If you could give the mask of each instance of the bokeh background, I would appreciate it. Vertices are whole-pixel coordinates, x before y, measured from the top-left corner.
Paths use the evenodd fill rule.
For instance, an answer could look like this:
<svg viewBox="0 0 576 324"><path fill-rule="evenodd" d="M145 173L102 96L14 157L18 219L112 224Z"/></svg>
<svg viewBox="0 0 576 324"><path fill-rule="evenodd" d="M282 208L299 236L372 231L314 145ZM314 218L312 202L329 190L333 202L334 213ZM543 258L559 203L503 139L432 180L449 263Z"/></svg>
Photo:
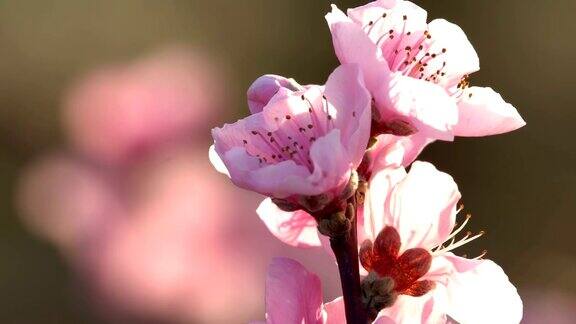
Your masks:
<svg viewBox="0 0 576 324"><path fill-rule="evenodd" d="M294 77L302 83L322 83L337 64L323 15L329 10L329 0L272 1L268 0L74 1L9 0L0 2L0 323L240 323L263 318L264 275L272 255L292 256L322 276L326 301L339 294L336 270L330 259L320 250L299 251L276 242L253 213L260 197L234 188L224 177L211 170L207 158L211 127L247 114L245 90L261 74L271 73ZM576 245L573 238L576 225L576 145L574 139L576 116L576 41L576 2L572 0L525 1L521 0L424 0L414 1L428 10L430 18L445 18L462 26L479 54L482 70L471 78L474 84L494 87L521 112L529 126L511 134L481 139L458 139L455 144L435 143L421 156L455 177L463 193L466 211L473 213L472 229L488 231L488 235L459 251L472 256L487 248L490 257L503 266L524 297L527 323L571 323L576 315ZM364 1L333 0L341 8L362 5Z"/></svg>

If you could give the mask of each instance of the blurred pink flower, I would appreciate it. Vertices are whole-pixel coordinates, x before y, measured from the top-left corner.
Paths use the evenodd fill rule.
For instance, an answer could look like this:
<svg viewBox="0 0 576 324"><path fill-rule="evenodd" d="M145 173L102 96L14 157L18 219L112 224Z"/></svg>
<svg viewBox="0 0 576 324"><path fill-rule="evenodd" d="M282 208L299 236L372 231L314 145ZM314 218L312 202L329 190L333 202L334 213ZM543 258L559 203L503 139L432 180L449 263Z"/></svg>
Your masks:
<svg viewBox="0 0 576 324"><path fill-rule="evenodd" d="M391 293L396 300L392 306L381 311L379 316L397 323L415 322L422 323L437 323L451 318L460 323L519 323L522 317L522 302L516 290L500 267L490 260L470 259L455 256L449 252L481 236L468 234L460 240L453 239L465 226L468 219L455 230L456 206L461 196L456 184L449 175L438 171L430 163L414 162L408 175L403 168L380 170L372 179L370 184L369 207L365 207L364 224L367 239L360 248L360 260L365 269L381 278L388 277L394 279L395 285Z"/></svg>
<svg viewBox="0 0 576 324"><path fill-rule="evenodd" d="M348 16L334 6L326 18L331 29L335 51L341 63L359 63L365 76L367 88L373 93L377 108L373 118L376 122L372 132L407 135L419 132L422 137L433 139L452 140L454 136L486 136L508 132L526 125L514 107L504 101L501 96L489 88L469 87L468 74L479 70L479 58L464 33L458 26L441 19L426 23L427 12L409 1L397 0L378 0L357 8L348 10Z"/></svg>
<svg viewBox="0 0 576 324"><path fill-rule="evenodd" d="M174 142L182 142L193 135L198 137L208 130L209 121L215 117L224 106L221 73L212 62L202 55L182 47L176 47L164 50L127 65L112 66L94 71L70 90L66 98L63 117L65 126L71 141L78 150L99 161L109 164L123 164Z"/></svg>
<svg viewBox="0 0 576 324"><path fill-rule="evenodd" d="M94 293L104 312L112 312L111 316L125 314L182 321L200 320L226 323L238 316L248 317L260 304L260 282L267 255L274 255L278 245L261 243L266 229L242 225L247 222L243 216L252 214L261 198L228 185L226 180L213 170L204 156L204 149L176 149L159 155L135 168L123 170L112 183L110 174L65 155L57 155L30 167L22 179L18 196L24 220L35 233L55 243L61 250ZM224 311L242 299L243 309L232 312ZM242 201L239 205L221 202ZM244 239L248 235L259 239ZM259 224L255 218L252 224Z"/></svg>
<svg viewBox="0 0 576 324"><path fill-rule="evenodd" d="M311 324L345 324L343 303L340 297L327 304L323 304L322 289L320 279L314 274L305 269L301 264L294 260L286 258L274 258L269 267L266 282L266 321L260 323L277 324L298 324L302 323ZM256 324L259 322L252 322Z"/></svg>
<svg viewBox="0 0 576 324"><path fill-rule="evenodd" d="M27 167L19 181L17 199L17 204L23 216L23 220L34 233L55 243L67 253L76 254L80 244L101 233L122 209L121 203L110 176L107 172L82 162L69 154L61 153L55 153L41 159Z"/></svg>
<svg viewBox="0 0 576 324"><path fill-rule="evenodd" d="M99 292L115 303L120 303L133 312L159 314L176 317L182 320L232 320L233 313L222 312L240 299L245 310L257 308L260 294L246 293L258 285L259 275L257 265L263 266L266 261L260 258L261 254L271 254L272 247L266 248L262 246L258 247L259 259L247 252L256 248L250 241L238 239L242 230L237 224L243 215L253 214L258 198L229 187L219 175L211 170L208 162L198 158L203 156L199 150L172 155L169 162L156 162L154 166L138 174L139 192L133 199L129 217L119 220L110 231L105 243L101 246L92 267ZM242 204L221 203L241 200ZM256 230L252 230L253 235L258 235Z"/></svg>
<svg viewBox="0 0 576 324"><path fill-rule="evenodd" d="M345 65L336 69L329 78L325 87L312 86L305 90L293 92L284 88L273 97L261 113L254 114L233 124L214 129L213 134L216 150L230 174L232 181L238 186L277 198L287 198L325 194L331 199L340 193L349 180L350 174L360 163L365 151L369 136L370 116L370 97L364 86L358 68L353 65Z"/></svg>
<svg viewBox="0 0 576 324"><path fill-rule="evenodd" d="M181 48L166 50L126 66L110 67L96 72L70 91L63 114L69 137L77 151L55 154L33 164L24 171L17 195L23 221L38 235L54 243L66 257L91 294L90 301L113 320L132 317L158 320L162 322L201 322L228 323L239 318L249 318L261 306L261 282L267 257L275 254L280 245L268 235L266 230L253 215L261 197L227 185L228 180L213 171L205 154L209 121L217 115L226 96L219 85L224 82L210 60L196 53ZM241 299L242 307L235 307Z"/></svg>

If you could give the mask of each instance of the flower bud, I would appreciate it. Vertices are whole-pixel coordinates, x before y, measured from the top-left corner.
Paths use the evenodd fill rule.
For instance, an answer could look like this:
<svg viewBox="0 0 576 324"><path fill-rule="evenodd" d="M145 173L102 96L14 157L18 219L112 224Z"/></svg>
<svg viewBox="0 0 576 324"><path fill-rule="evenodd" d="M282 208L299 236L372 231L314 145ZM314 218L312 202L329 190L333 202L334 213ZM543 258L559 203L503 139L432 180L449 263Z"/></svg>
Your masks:
<svg viewBox="0 0 576 324"><path fill-rule="evenodd" d="M346 216L346 212L343 211L331 214L329 217L318 220L318 231L324 235L332 238L342 236L348 233L351 228L351 224L350 220Z"/></svg>
<svg viewBox="0 0 576 324"><path fill-rule="evenodd" d="M369 319L374 320L379 312L383 309L393 305L397 298L397 294L394 290L395 286L395 281L390 277L380 277L374 272L370 272L368 276L363 279L361 284L362 296L362 301L368 313Z"/></svg>

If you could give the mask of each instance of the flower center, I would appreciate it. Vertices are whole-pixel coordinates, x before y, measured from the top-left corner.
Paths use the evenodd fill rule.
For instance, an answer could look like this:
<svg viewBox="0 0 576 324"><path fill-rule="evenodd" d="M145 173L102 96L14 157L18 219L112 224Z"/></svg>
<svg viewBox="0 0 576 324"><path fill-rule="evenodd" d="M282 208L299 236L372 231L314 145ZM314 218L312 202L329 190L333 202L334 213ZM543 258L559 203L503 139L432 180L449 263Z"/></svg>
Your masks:
<svg viewBox="0 0 576 324"><path fill-rule="evenodd" d="M383 56L387 61L390 69L394 72L399 72L404 75L436 83L442 82L442 78L446 76L446 71L447 62L446 58L447 48L438 46L433 37L428 30L422 31L412 31L407 29L409 17L408 15L399 15L385 10L381 16L377 19L369 22L362 28L371 39L382 51Z"/></svg>
<svg viewBox="0 0 576 324"><path fill-rule="evenodd" d="M469 230L461 239L456 239L456 236L464 229L471 217L469 213L466 218L462 224L456 228L446 240L440 245L432 250L432 255L435 256L441 255L449 252L470 242L484 235L485 231L481 231L477 234L473 234ZM483 257L488 253L485 249L480 256L473 258L475 259L479 259ZM461 211L463 207L460 207L459 211ZM447 245L446 242L450 242Z"/></svg>
<svg viewBox="0 0 576 324"><path fill-rule="evenodd" d="M395 228L387 226L379 233L373 244L369 239L363 243L360 252L360 260L362 265L367 271L375 273L382 278L391 278L394 283L393 292L397 294L403 294L417 297L425 294L429 291L434 288L434 282L427 280L418 280L422 277L429 271L432 260L432 255L426 249L420 248L409 249L400 254L399 253L401 243L399 235Z"/></svg>
<svg viewBox="0 0 576 324"><path fill-rule="evenodd" d="M309 157L311 146L317 139L325 135L334 128L334 109L325 96L320 93L317 97L315 93L313 98L307 98L303 93L299 99L301 107L292 110L284 109L268 109L263 112L264 116L271 124L269 129L259 128L246 124L241 140L249 155L258 157L260 164L274 164L284 161L291 160L300 165L306 166L311 173L313 169L313 164Z"/></svg>

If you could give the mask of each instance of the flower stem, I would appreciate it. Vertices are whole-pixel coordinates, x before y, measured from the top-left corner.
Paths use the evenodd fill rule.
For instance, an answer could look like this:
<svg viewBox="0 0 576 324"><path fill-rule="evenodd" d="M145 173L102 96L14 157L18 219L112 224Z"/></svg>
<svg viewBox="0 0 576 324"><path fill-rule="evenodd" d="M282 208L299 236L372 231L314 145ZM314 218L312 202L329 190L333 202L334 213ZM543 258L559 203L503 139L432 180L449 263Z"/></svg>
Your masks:
<svg viewBox="0 0 576 324"><path fill-rule="evenodd" d="M368 322L367 315L362 303L359 269L358 249L356 225L356 203L354 200L353 208L348 208L347 215L351 222L351 227L349 232L344 235L330 238L330 244L337 260L342 288L345 307L346 320L348 324L365 324Z"/></svg>

